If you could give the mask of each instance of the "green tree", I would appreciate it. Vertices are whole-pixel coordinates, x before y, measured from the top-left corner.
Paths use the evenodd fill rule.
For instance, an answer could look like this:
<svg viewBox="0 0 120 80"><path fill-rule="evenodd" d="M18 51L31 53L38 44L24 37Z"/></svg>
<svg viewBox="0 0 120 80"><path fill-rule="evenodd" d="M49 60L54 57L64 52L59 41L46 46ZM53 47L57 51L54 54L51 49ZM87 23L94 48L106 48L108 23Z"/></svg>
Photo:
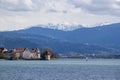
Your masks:
<svg viewBox="0 0 120 80"><path fill-rule="evenodd" d="M60 57L59 56L57 53L53 52L53 50L49 47L45 47L44 51L42 52L41 56L42 60L43 58L44 60L46 55L50 55L51 60L52 59Z"/></svg>

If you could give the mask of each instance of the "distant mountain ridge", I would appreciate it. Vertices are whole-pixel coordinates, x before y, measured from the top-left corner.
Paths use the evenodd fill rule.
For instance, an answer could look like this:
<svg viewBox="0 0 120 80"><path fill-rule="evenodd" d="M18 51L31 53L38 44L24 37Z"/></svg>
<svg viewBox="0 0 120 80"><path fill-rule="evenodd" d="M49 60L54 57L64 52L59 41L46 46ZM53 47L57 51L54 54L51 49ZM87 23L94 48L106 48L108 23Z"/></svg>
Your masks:
<svg viewBox="0 0 120 80"><path fill-rule="evenodd" d="M9 36L6 35L5 37L5 35L0 35L0 47L5 47L9 49L18 48L31 48L38 47L38 45L32 42L25 40L21 38L15 37L11 36L13 37Z"/></svg>
<svg viewBox="0 0 120 80"><path fill-rule="evenodd" d="M42 48L46 46L48 46L55 50L56 52L61 53L68 53L72 52L81 53L89 53L91 54L96 53L94 54L103 53L109 54L114 53L120 53L119 51L120 47L120 37L119 35L120 25L119 23L117 24L107 25L103 26L91 28L84 28L82 27L78 29L70 31L64 31L55 29L43 28L39 26L34 26L30 28L21 30L14 31L2 32L0 34L3 36L10 36L10 37L18 39L18 38L29 42L31 43L35 43L32 45ZM7 45L7 42L6 43Z"/></svg>
<svg viewBox="0 0 120 80"><path fill-rule="evenodd" d="M82 28L71 31L65 31L53 29L46 28L36 27L38 26L30 28L26 30L21 30L17 32L28 33L35 34L39 35L39 34L44 36L48 36L54 38L63 40L67 40L73 42L81 43L86 44L97 45L107 47L120 49L120 34L119 36L120 31L119 33L120 27L120 23L115 24L109 25L100 26L92 28Z"/></svg>

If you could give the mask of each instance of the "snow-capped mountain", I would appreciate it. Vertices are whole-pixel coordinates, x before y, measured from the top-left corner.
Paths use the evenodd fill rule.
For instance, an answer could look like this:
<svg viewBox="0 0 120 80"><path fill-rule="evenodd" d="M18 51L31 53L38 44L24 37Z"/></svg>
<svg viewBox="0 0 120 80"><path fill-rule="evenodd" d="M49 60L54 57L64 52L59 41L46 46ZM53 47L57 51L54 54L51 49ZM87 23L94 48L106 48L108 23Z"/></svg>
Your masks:
<svg viewBox="0 0 120 80"><path fill-rule="evenodd" d="M84 27L83 26L78 24L56 24L48 23L47 25L41 24L37 25L38 27L47 28L61 30L66 31L70 31L80 28Z"/></svg>
<svg viewBox="0 0 120 80"><path fill-rule="evenodd" d="M90 26L82 24L74 23L64 23L58 24L60 23L56 24L52 23L44 24L35 25L35 27L38 26L36 27L47 28L57 30L67 31L71 31L76 30L82 28L90 28L99 27L97 26L101 27L109 25L113 25L107 22L103 22L105 23L94 24L96 25ZM116 23L115 23L113 24L118 24ZM32 27L34 27L33 25Z"/></svg>

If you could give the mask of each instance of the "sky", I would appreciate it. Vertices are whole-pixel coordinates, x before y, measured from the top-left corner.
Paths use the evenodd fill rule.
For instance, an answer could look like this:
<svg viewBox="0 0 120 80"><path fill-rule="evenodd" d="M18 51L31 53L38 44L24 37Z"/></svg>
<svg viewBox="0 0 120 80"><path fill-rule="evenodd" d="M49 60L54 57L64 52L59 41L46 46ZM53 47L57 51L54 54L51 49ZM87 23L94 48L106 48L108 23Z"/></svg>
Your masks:
<svg viewBox="0 0 120 80"><path fill-rule="evenodd" d="M48 23L57 24L78 25L82 25L86 27L93 27L97 25L106 24L119 23L120 21L120 0L0 0L0 31L11 30L15 30L22 29L33 26L41 24L47 25Z"/></svg>

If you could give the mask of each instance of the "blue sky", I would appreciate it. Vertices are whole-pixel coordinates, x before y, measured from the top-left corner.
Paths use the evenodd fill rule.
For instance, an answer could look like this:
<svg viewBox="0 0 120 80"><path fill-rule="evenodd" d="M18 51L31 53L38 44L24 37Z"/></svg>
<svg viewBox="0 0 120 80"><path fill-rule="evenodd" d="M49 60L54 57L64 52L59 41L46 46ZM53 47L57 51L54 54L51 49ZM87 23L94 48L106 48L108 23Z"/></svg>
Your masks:
<svg viewBox="0 0 120 80"><path fill-rule="evenodd" d="M31 26L42 24L46 24L50 23L57 24L62 24L77 25L79 24L88 27L95 26L101 24L107 24L116 23L120 22L120 0L0 0L0 29L1 31L6 30L11 30L22 29Z"/></svg>

